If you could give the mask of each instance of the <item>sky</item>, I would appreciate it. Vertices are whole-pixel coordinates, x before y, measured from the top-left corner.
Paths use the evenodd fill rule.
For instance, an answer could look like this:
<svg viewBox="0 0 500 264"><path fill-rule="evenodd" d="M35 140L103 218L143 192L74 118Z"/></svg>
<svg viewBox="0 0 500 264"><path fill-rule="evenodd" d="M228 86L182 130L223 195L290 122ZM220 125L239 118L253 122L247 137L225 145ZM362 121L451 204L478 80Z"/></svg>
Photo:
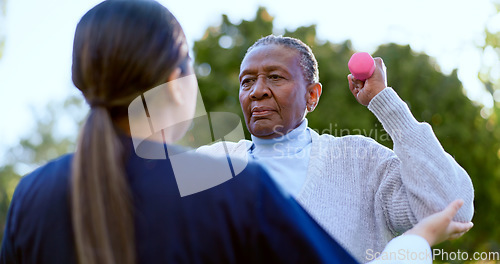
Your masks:
<svg viewBox="0 0 500 264"><path fill-rule="evenodd" d="M484 44L484 30L487 25L492 30L500 31L500 16L492 17L496 13L491 0L352 0L332 1L309 0L305 1L287 0L250 0L246 1L226 0L197 1L189 0L158 0L175 15L183 27L190 44L202 37L206 28L220 24L222 14L227 14L232 23L238 23L243 19L252 21L259 6L264 6L274 18L274 27L282 30L317 24L317 38L337 43L350 39L356 51L374 52L379 45L391 42L405 45L409 44L414 51L423 52L435 58L442 71L447 75L455 68L469 98L487 106L492 106L492 101L477 78L481 63L497 63L481 56L479 46ZM71 57L74 32L77 23L84 13L101 1L93 0L7 0L6 17L0 20L0 38L3 33L6 39L3 56L0 61L0 160L5 149L16 144L21 136L29 136L34 127L34 112L42 113L49 101L60 101L70 95L80 94L71 82Z"/></svg>

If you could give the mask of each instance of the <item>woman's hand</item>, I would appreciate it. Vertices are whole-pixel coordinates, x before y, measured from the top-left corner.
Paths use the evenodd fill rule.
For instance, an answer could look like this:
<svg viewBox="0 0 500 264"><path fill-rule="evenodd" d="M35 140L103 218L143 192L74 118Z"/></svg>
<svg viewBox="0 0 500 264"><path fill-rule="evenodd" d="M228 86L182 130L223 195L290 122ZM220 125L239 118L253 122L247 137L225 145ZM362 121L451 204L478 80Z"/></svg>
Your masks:
<svg viewBox="0 0 500 264"><path fill-rule="evenodd" d="M367 106L374 97L380 92L387 87L386 68L381 57L376 57L378 58L374 58L376 68L374 72L371 77L364 81L358 80L351 74L348 75L349 88L352 93L358 102L363 105Z"/></svg>
<svg viewBox="0 0 500 264"><path fill-rule="evenodd" d="M472 222L465 223L452 221L452 220L465 201L461 200L456 200L451 203L442 211L431 215L423 219L411 229L404 233L407 234L413 234L418 235L426 239L430 246L438 244L444 241L458 238L470 230L473 226Z"/></svg>

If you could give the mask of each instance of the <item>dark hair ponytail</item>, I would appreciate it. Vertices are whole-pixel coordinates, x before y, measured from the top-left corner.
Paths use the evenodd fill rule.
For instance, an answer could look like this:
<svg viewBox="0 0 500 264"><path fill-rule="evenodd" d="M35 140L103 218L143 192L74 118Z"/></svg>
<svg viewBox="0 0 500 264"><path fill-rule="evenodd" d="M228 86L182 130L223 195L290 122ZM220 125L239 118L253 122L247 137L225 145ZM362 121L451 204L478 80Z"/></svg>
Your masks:
<svg viewBox="0 0 500 264"><path fill-rule="evenodd" d="M86 121L78 143L78 148L74 156L72 176L72 212L76 245L80 263L135 263L135 253L132 205L128 184L124 175L124 166L122 162L122 148L115 131L109 112L104 107L96 107L91 109L90 115Z"/></svg>
<svg viewBox="0 0 500 264"><path fill-rule="evenodd" d="M110 0L103 2L92 9L83 16L77 27L74 42L72 75L74 84L79 88L92 108L81 132L72 166L71 194L72 218L78 262L83 264L92 263L135 263L135 248L133 210L133 202L127 178L125 173L124 150L114 124L126 117L128 104L143 92L167 81L169 75L180 61L187 55L187 51L184 34L176 19L166 8L154 1Z"/></svg>

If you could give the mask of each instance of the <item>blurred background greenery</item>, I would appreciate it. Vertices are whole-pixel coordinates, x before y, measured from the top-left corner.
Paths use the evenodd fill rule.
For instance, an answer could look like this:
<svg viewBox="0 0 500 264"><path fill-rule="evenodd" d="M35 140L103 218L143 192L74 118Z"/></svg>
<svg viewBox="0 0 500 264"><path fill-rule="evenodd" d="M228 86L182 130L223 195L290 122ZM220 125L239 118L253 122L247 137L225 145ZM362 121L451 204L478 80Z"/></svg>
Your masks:
<svg viewBox="0 0 500 264"><path fill-rule="evenodd" d="M415 117L420 121L430 123L442 145L471 176L475 189L475 205L474 228L460 240L443 243L437 247L449 252L459 251L476 252L500 252L500 229L497 225L500 207L500 81L491 68L484 67L478 77L484 84L485 88L496 100L492 108L487 108L467 98L456 71L446 75L442 73L434 59L425 54L413 52L410 47L388 43L380 46L373 55L382 57L387 67L388 82L408 104ZM232 24L226 15L222 15L222 23L208 28L204 36L194 43L195 67L200 89L207 111L220 111L238 113L242 119L238 98L238 83L239 65L248 47L261 37L273 33L273 18L264 8L260 8L253 20ZM357 103L347 88L347 62L354 51L350 42L334 43L323 40L316 33L315 25L308 25L291 31L285 30L284 35L298 38L310 45L318 61L323 92L319 105L314 112L308 115L310 127L320 132L340 136L348 134L362 134L372 137L388 147L393 146L377 119L364 107ZM58 122L72 122L79 127L86 114L87 108L80 97L71 97L63 101L53 102L48 105L46 113L33 112L37 130L21 139L19 144L9 149L0 169L0 241L2 236L7 210L16 185L21 177L20 172L31 170L60 155L74 150L76 135L62 136L58 134ZM485 45L477 48L493 50L500 56L500 32L491 32L485 29ZM468 263L456 260L450 263ZM500 14L500 4L496 9ZM2 42L0 38L0 58Z"/></svg>
<svg viewBox="0 0 500 264"><path fill-rule="evenodd" d="M0 0L0 25L4 24L3 21L5 20L6 12L6 0ZM0 28L0 58L2 57L3 51L5 44L5 32L2 31L4 30Z"/></svg>

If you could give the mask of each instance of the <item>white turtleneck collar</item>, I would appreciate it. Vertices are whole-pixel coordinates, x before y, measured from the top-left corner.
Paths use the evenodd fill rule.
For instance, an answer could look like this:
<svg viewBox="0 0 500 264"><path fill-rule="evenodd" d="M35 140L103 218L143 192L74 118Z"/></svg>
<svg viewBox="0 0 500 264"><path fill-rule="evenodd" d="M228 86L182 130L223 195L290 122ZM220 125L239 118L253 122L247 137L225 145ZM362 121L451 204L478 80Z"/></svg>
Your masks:
<svg viewBox="0 0 500 264"><path fill-rule="evenodd" d="M305 118L299 126L285 135L271 139L262 139L252 135L252 146L249 150L250 156L261 164L267 169L271 176L283 190L295 197L298 195L304 183L306 178L312 140L308 126L308 122Z"/></svg>

